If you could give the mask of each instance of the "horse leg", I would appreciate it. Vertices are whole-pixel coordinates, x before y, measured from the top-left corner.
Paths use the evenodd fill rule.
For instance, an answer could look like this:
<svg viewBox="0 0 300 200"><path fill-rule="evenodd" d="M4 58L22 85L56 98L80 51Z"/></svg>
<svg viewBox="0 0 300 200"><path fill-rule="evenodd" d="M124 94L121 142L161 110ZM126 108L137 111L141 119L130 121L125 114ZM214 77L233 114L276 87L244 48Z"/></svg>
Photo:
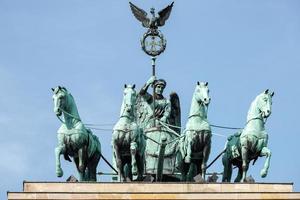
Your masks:
<svg viewBox="0 0 300 200"><path fill-rule="evenodd" d="M188 164L189 168L188 166L187 179L187 181L192 182L195 180L193 179L197 174L197 166L194 162L190 162L192 163Z"/></svg>
<svg viewBox="0 0 300 200"><path fill-rule="evenodd" d="M55 152L56 168L56 174L58 177L62 177L63 175L63 171L61 167L60 155L65 153L66 149L66 147L64 143L64 135L62 134L57 134L58 144L59 145L55 148Z"/></svg>
<svg viewBox="0 0 300 200"><path fill-rule="evenodd" d="M85 173L80 171L79 168L79 158L78 157L74 157L74 161L78 172L79 177L79 181L85 181Z"/></svg>
<svg viewBox="0 0 300 200"><path fill-rule="evenodd" d="M56 147L55 150L56 166L56 174L58 177L62 177L63 175L63 171L61 167L60 155L63 154L64 150L65 152L65 148L64 145L60 145Z"/></svg>
<svg viewBox="0 0 300 200"><path fill-rule="evenodd" d="M118 150L118 149L119 148L115 149L115 155L116 165L120 179L121 183L122 182L124 181L124 177L123 168L124 167L121 159L120 154Z"/></svg>
<svg viewBox="0 0 300 200"><path fill-rule="evenodd" d="M182 182L186 182L187 180L187 175L189 167L189 164L188 164L184 162L183 161L180 167L181 169L181 180Z"/></svg>
<svg viewBox="0 0 300 200"><path fill-rule="evenodd" d="M248 148L246 146L242 145L241 151L242 155L242 172L243 170L241 182L244 182L246 178L247 174L248 166L249 168L248 153Z"/></svg>
<svg viewBox="0 0 300 200"><path fill-rule="evenodd" d="M130 163L129 162L125 162L127 163L124 163L123 167L124 179L125 182L131 182L132 180L132 175L131 171L132 167Z"/></svg>
<svg viewBox="0 0 300 200"><path fill-rule="evenodd" d="M229 182L231 181L232 171L232 166L228 157L226 153L225 153L222 158L223 168L224 166L223 173L222 182Z"/></svg>
<svg viewBox="0 0 300 200"><path fill-rule="evenodd" d="M88 181L92 181L96 182L97 180L96 172L97 166L99 162L100 158L100 154L97 150L97 152L95 152L94 156L90 159L87 166L88 172Z"/></svg>
<svg viewBox="0 0 300 200"><path fill-rule="evenodd" d="M262 178L266 177L267 175L270 164L271 153L270 149L266 148L268 147L263 147L263 149L261 151L260 156L266 156L266 159L264 164L264 168L261 170L260 174Z"/></svg>
<svg viewBox="0 0 300 200"><path fill-rule="evenodd" d="M118 151L118 146L116 150L116 146L114 146L114 155L113 155L115 159L117 169L119 177L120 182L123 182L124 181L123 166L122 161L120 157L120 155Z"/></svg>
<svg viewBox="0 0 300 200"><path fill-rule="evenodd" d="M241 166L238 166L238 173L236 178L234 182L240 182L242 178L243 170Z"/></svg>
<svg viewBox="0 0 300 200"><path fill-rule="evenodd" d="M143 155L140 154L140 152L137 152L137 161L138 175L137 179L138 181L142 181L143 180L144 166L144 159Z"/></svg>
<svg viewBox="0 0 300 200"><path fill-rule="evenodd" d="M207 132L204 137L204 140L202 141L205 146L204 145L203 152L203 157L201 167L202 178L205 180L206 170L207 161L208 161L210 153L211 147L211 141L210 134L209 136Z"/></svg>
<svg viewBox="0 0 300 200"><path fill-rule="evenodd" d="M136 155L137 147L137 143L135 142L131 142L130 146L131 158L131 167L132 175L137 175L138 170L137 170Z"/></svg>
<svg viewBox="0 0 300 200"><path fill-rule="evenodd" d="M136 156L136 160L137 170L137 180L140 181L142 180L142 176L141 165L140 167L141 163L141 159L139 154L137 152Z"/></svg>
<svg viewBox="0 0 300 200"><path fill-rule="evenodd" d="M115 159L118 173L119 177L119 180L120 182L124 182L125 181L124 168L125 163L123 162L119 153L115 148L114 155ZM119 155L119 158L117 158L117 155Z"/></svg>
<svg viewBox="0 0 300 200"><path fill-rule="evenodd" d="M186 163L184 161L182 157L181 152L178 152L177 159L178 160L177 163L177 168L180 172L181 174L181 178L179 179L183 182L186 181L186 171L185 167Z"/></svg>
<svg viewBox="0 0 300 200"><path fill-rule="evenodd" d="M122 162L120 165L120 169L118 169L119 176L120 182L125 182L126 178L125 180L124 170L123 172L124 165Z"/></svg>
<svg viewBox="0 0 300 200"><path fill-rule="evenodd" d="M83 147L78 150L78 156L79 160L78 169L80 172L84 173L86 168L87 153L87 149L86 146Z"/></svg>
<svg viewBox="0 0 300 200"><path fill-rule="evenodd" d="M185 157L185 163L191 163L192 147L192 143L193 139L190 137L194 137L193 136L190 132L186 134L189 134L186 136L187 138L186 137L187 141L186 153Z"/></svg>
<svg viewBox="0 0 300 200"><path fill-rule="evenodd" d="M121 158L118 142L118 131L114 131L113 134L112 145L113 143L113 149L115 157L116 167L117 167L118 173L120 176L121 179L123 168Z"/></svg>

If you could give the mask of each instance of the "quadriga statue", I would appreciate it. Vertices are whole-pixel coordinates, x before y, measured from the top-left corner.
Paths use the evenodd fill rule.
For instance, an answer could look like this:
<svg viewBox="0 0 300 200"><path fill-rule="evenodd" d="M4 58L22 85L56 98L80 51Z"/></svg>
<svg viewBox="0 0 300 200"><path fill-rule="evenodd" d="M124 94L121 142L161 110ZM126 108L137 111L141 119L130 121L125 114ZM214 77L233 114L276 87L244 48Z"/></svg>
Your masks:
<svg viewBox="0 0 300 200"><path fill-rule="evenodd" d="M60 157L63 153L65 159L71 162L70 156L72 156L79 174L79 181L96 181L96 169L101 156L101 146L98 137L92 134L91 130L86 128L82 122L79 115L73 96L68 92L66 88L58 86L53 91L54 112L62 123L62 124L57 133L58 145L55 149L56 165L56 173L58 177L63 177L63 171L61 167ZM63 114L63 119L59 117Z"/></svg>
<svg viewBox="0 0 300 200"><path fill-rule="evenodd" d="M208 83L206 82L197 82L197 84L193 95L188 119L184 133L186 134L180 141L178 161L178 165L181 170L182 181L192 181L195 176L200 173L203 179L205 180L206 167L208 159L210 154L211 146L211 128L209 123L207 119L207 114L208 108L210 101Z"/></svg>
<svg viewBox="0 0 300 200"><path fill-rule="evenodd" d="M267 176L270 163L271 153L270 149L267 148L268 139L268 135L265 128L266 119L270 116L271 112L272 103L272 99L274 92L270 93L269 90L265 90L263 93L259 94L251 104L247 117L247 122L245 128L239 132L229 137L226 146L225 152L222 159L223 164L224 168L222 182L230 182L232 174L232 167L233 165L238 167L238 174L234 182L244 182L246 178L248 168L251 160L255 162L257 158L262 156L266 156L266 160L260 174L262 178Z"/></svg>
<svg viewBox="0 0 300 200"><path fill-rule="evenodd" d="M144 155L145 143L144 138L141 133L135 121L135 108L136 104L137 94L135 90L135 85L125 85L123 95L123 99L121 107L120 116L118 121L115 125L113 129L112 141L113 153L113 158L122 182L125 181L131 181L133 176L133 175L137 175L137 180L142 180L143 176L144 168Z"/></svg>

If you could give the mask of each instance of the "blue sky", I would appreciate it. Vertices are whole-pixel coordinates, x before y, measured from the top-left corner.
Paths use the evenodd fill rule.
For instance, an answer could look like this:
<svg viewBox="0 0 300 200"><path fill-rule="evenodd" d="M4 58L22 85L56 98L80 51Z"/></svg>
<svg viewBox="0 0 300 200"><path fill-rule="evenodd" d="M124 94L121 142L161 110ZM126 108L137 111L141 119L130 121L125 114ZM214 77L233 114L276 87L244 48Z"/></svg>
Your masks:
<svg viewBox="0 0 300 200"><path fill-rule="evenodd" d="M67 0L62 1L14 0L0 0L0 123L1 127L0 154L1 199L6 197L6 191L22 191L22 180L35 181L63 181L71 174L75 174L75 166L62 160L65 173L64 178L56 178L55 171L54 149L57 143L56 132L60 124L53 112L52 94L51 87L62 85L68 88L75 98L82 120L86 123L115 123L118 119L124 83L135 83L139 89L151 75L150 59L141 51L139 41L145 30L133 16L127 1ZM214 124L239 127L245 125L247 112L251 102L259 93L268 88L275 91L273 102L273 112L266 125L269 136L269 147L273 153L268 177L264 179L259 177L259 172L263 165L264 158L260 158L255 166L251 166L249 172L258 182L294 182L295 191L300 191L300 173L298 117L300 111L297 103L300 96L299 89L300 55L300 1L255 0L251 1L217 1L177 0L175 4L170 18L162 29L167 41L167 50L157 59L157 77L167 79L166 97L172 91L176 91L180 96L182 112L182 125L186 122L193 91L197 81L208 81L212 98L208 115L209 121ZM111 158L110 131L95 131L101 140L103 153L107 158ZM154 0L142 1L135 0L134 3L148 11L153 6L159 10L171 2ZM210 161L222 150L226 140L221 137L213 136ZM220 159L209 171L223 171ZM233 131L214 129L215 133L229 136ZM109 168L101 161L97 171L109 172ZM107 176L100 180L109 180Z"/></svg>

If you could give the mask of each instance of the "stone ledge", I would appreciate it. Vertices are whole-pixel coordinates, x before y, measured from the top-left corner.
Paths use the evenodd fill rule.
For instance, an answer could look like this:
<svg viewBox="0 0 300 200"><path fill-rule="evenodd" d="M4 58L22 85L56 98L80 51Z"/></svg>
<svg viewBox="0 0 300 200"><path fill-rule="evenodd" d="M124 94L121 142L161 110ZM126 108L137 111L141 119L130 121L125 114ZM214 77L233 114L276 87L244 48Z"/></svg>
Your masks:
<svg viewBox="0 0 300 200"><path fill-rule="evenodd" d="M192 193L199 192L203 193L208 192L254 192L293 192L293 185L290 183L272 184L274 183L253 183L249 184L243 183L210 183L206 184L196 183L80 183L58 182L24 182L23 187L24 192L91 192L95 192L99 193L108 192L113 193L117 192L128 193L136 192L134 193L152 192L157 193L159 190L159 193L181 193Z"/></svg>
<svg viewBox="0 0 300 200"><path fill-rule="evenodd" d="M289 193L291 192L283 193L272 192L258 193L245 193L247 192L239 193L170 193L166 194L160 193L159 194L155 193L131 193L133 194L127 193L115 193L109 194L105 193L31 193L33 192L20 193L8 192L8 200L19 200L24 199L22 200L37 199L35 200L42 199L47 199L51 200L58 199L64 200L65 199L82 200L83 199L87 200L106 199L138 199L142 200L159 199L200 199L205 200L213 199L220 200L225 199L223 200L236 199L246 200L263 199L277 199L275 200L284 199L300 199L300 193Z"/></svg>

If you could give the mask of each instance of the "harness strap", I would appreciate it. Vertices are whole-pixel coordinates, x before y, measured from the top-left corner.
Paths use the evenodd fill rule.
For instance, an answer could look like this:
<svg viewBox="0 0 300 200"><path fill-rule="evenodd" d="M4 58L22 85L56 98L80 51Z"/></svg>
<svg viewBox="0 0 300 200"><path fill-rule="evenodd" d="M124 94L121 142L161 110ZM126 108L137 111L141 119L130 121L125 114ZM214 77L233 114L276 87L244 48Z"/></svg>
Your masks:
<svg viewBox="0 0 300 200"><path fill-rule="evenodd" d="M212 132L209 130L201 130L189 129L184 130L187 131L192 131L196 132L205 131Z"/></svg>
<svg viewBox="0 0 300 200"><path fill-rule="evenodd" d="M57 115L56 115L59 120L60 121L64 124L67 124Z"/></svg>
<svg viewBox="0 0 300 200"><path fill-rule="evenodd" d="M252 136L257 138L258 139L266 139L268 137L267 134L263 134L263 135L259 137L259 136L252 134L249 134L241 136L242 137Z"/></svg>
<svg viewBox="0 0 300 200"><path fill-rule="evenodd" d="M62 111L63 112L67 115L71 117L80 121L82 120L76 116L71 114L72 113L69 113L63 109L61 108L60 108Z"/></svg>
<svg viewBox="0 0 300 200"><path fill-rule="evenodd" d="M130 129L124 129L126 130L120 129L113 129L113 131L120 131L124 133L127 133L133 131Z"/></svg>
<svg viewBox="0 0 300 200"><path fill-rule="evenodd" d="M160 121L158 122L162 125L169 131L174 135L177 137L180 137L180 135L173 130L168 127L169 126L164 123Z"/></svg>

